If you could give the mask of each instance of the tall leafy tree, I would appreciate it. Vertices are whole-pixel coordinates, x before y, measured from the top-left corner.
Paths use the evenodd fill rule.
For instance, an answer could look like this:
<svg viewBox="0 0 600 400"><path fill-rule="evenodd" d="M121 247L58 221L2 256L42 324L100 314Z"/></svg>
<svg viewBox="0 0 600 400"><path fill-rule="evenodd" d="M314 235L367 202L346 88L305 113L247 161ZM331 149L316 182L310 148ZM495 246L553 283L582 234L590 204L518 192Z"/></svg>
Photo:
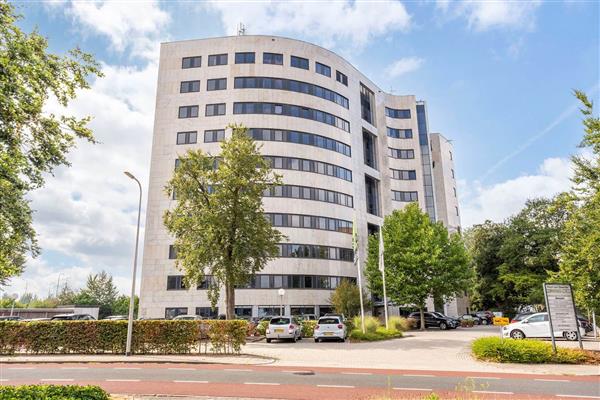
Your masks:
<svg viewBox="0 0 600 400"><path fill-rule="evenodd" d="M44 107L50 98L57 100L60 105L65 106L75 97L78 90L89 88L88 78L101 75L98 65L92 56L77 49L71 50L65 57L49 53L47 40L36 31L26 34L15 25L20 16L16 15L13 6L4 0L0 0L0 285L6 284L7 279L22 272L27 255L38 256L39 250L32 222L32 210L25 194L44 185L44 173L51 173L55 167L68 164L66 156L79 137L94 142L92 132L88 126L90 118L78 119L72 116L57 116L44 112Z"/></svg>
<svg viewBox="0 0 600 400"><path fill-rule="evenodd" d="M329 301L329 302L337 313L341 313L347 318L351 318L359 314L360 310L360 294L358 286L344 278L331 295Z"/></svg>
<svg viewBox="0 0 600 400"><path fill-rule="evenodd" d="M254 140L247 135L247 129L233 124L231 128L231 138L221 143L221 151L218 158L199 150L189 151L180 160L180 164L165 188L169 196L176 194L177 203L174 208L165 212L164 223L170 233L174 235L178 266L184 272L187 287L194 287L207 274L213 276L213 282L209 287L208 292L213 308L218 300L221 288L225 288L226 319L234 319L235 287L246 284L252 275L263 269L267 262L278 255L278 244L284 238L280 232L272 227L263 214L262 197L264 191L281 183L280 177L273 173L268 161L262 157Z"/></svg>
<svg viewBox="0 0 600 400"><path fill-rule="evenodd" d="M73 302L78 305L94 305L99 307L99 318L103 318L112 314L114 306L119 296L118 290L114 284L112 276L105 271L103 271L97 274L90 274L87 279L86 286L77 294L72 298Z"/></svg>

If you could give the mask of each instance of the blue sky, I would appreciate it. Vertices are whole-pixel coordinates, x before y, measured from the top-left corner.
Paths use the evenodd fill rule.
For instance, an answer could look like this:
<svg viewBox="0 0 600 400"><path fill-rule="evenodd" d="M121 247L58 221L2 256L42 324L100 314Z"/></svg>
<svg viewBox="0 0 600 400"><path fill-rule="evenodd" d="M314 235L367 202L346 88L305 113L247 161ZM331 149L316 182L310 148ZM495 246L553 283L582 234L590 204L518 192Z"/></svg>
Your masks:
<svg viewBox="0 0 600 400"><path fill-rule="evenodd" d="M59 53L76 46L94 54L102 63L107 77L94 83L91 91L83 92L69 111L79 115L94 114L93 126L101 143L95 146L83 144L72 154L73 168L59 169L44 188L32 195L36 225L44 252L7 291L47 293L47 286L62 274L72 286L80 286L89 272L106 269L112 272L120 289L128 288L135 225L136 188L121 172L129 168L145 183L148 175L158 44L163 41L220 36L234 33L237 22L245 23L248 34L276 34L314 42L341 54L386 91L392 89L398 94L414 94L428 103L430 127L454 141L463 223L467 226L487 219L502 220L519 209L528 197L550 196L569 187L570 164L568 158L575 151L582 134L580 118L571 90L575 88L585 90L598 103L600 10L598 1L406 1L340 1L322 2L202 2L180 1L14 2L24 17L19 25L28 32L36 26L49 40L50 49Z"/></svg>

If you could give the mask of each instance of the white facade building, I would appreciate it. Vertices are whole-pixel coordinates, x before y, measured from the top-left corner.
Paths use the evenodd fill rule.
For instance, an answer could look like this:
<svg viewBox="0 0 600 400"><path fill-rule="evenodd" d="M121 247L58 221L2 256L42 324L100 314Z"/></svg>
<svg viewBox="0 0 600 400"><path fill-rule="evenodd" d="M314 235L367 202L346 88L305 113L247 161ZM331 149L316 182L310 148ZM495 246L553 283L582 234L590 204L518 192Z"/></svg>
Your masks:
<svg viewBox="0 0 600 400"><path fill-rule="evenodd" d="M273 166L283 177L284 185L273 190L264 200L265 213L290 241L280 244L280 257L268 264L248 287L236 289L236 314L255 317L279 312L281 299L287 313L323 313L330 310L328 299L341 278L356 279L357 271L352 261L352 222L355 217L360 239L361 259L366 254L367 234L376 232L383 221L382 216L415 200L435 220L442 220L451 230L459 228L459 218L450 216L448 210L459 206L455 198L445 198L455 185L453 178L437 170L448 170L450 143L442 137L428 134L425 104L410 96L387 94L340 56L321 47L301 41L273 36L236 36L219 38L163 43L161 47L144 249L140 305L140 317L153 318L189 314L211 315L224 313L224 298L222 294L216 313L212 311L202 282L197 288L184 289L170 246L174 242L162 223L162 215L174 202L163 190L173 173L176 161L186 150L198 148L216 155L220 150L219 142L228 135L226 126L231 123L243 124L261 145L262 154L271 158ZM277 296L280 287L286 288L284 299Z"/></svg>

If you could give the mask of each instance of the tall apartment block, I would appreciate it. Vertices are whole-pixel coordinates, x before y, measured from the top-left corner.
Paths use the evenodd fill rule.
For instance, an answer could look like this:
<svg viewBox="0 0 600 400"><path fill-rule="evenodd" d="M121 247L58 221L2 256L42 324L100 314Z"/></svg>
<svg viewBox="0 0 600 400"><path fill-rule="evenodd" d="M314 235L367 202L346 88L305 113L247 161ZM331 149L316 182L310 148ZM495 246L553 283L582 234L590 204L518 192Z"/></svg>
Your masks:
<svg viewBox="0 0 600 400"><path fill-rule="evenodd" d="M145 234L140 305L140 317L171 317L181 314L195 314L212 317L225 311L223 295L216 311L211 310L206 291L210 276L193 288L184 288L181 271L175 268L173 239L162 224L162 214L176 202L165 194L164 187L173 174L178 158L189 149L201 149L216 156L220 150L220 142L228 137L227 124L243 124L260 146L261 152L283 178L283 184L265 193L263 202L266 216L289 240L279 245L279 255L245 287L236 289L236 315L256 317L279 313L281 302L290 314L321 314L331 311L328 298L342 279L357 280L357 269L353 263L352 224L357 223L360 253L363 266L368 234L377 232L384 216L415 201L433 220L440 220L452 231L460 229L451 143L442 136L429 133L426 105L411 95L401 96L386 93L340 56L319 46L297 40L273 36L237 36L163 43L161 48ZM449 314L464 313L465 309L455 303ZM283 300L277 295L280 288L286 289Z"/></svg>

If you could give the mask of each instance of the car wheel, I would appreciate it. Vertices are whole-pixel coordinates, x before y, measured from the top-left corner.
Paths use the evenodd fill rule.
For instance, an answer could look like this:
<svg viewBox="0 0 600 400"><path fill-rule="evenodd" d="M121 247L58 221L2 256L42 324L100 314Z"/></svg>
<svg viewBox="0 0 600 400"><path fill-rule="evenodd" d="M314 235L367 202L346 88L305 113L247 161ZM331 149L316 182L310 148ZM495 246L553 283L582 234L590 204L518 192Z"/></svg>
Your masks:
<svg viewBox="0 0 600 400"><path fill-rule="evenodd" d="M296 343L298 339L297 336L294 335L294 337L292 339L293 342Z"/></svg>
<svg viewBox="0 0 600 400"><path fill-rule="evenodd" d="M440 330L446 330L447 328L447 327L446 323L442 322L441 322L439 326Z"/></svg>
<svg viewBox="0 0 600 400"><path fill-rule="evenodd" d="M345 338L341 338L341 342L345 342L346 339Z"/></svg>
<svg viewBox="0 0 600 400"><path fill-rule="evenodd" d="M481 324L484 325L488 325L488 321L486 320L482 320Z"/></svg>
<svg viewBox="0 0 600 400"><path fill-rule="evenodd" d="M523 339L526 337L524 333L520 330L513 330L512 332L511 330L510 336L512 339L516 339L518 340Z"/></svg>
<svg viewBox="0 0 600 400"><path fill-rule="evenodd" d="M315 343L319 343L320 341L320 339L316 338L314 339Z"/></svg>
<svg viewBox="0 0 600 400"><path fill-rule="evenodd" d="M271 343L271 341L272 339L267 338L266 341L267 343Z"/></svg>
<svg viewBox="0 0 600 400"><path fill-rule="evenodd" d="M565 332L564 335L565 338L570 341L574 341L578 340L578 337L577 332L573 331L569 331L571 332Z"/></svg>

